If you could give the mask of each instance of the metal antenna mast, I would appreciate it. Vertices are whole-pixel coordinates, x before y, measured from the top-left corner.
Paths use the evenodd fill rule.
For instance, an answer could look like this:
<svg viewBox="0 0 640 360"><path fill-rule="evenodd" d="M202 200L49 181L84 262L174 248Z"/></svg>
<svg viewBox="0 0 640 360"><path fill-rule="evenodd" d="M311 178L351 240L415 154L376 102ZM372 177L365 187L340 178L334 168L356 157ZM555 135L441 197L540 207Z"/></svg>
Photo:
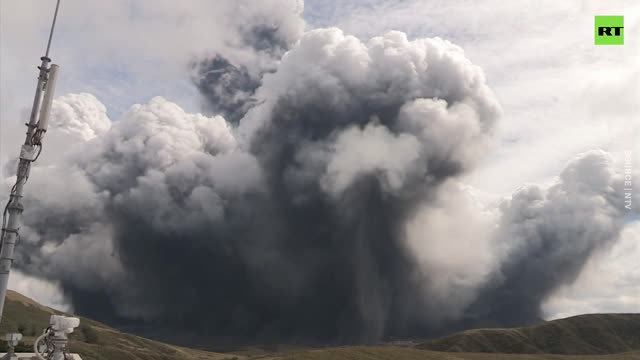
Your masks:
<svg viewBox="0 0 640 360"><path fill-rule="evenodd" d="M14 249L19 238L20 220L24 208L21 202L24 186L28 179L32 162L36 161L42 150L42 140L47 129L56 80L59 67L55 64L49 65L52 60L48 57L58 12L60 0L57 0L54 16L48 41L45 56L41 57L41 64L38 68L39 72L38 81L29 121L26 125L27 127L26 139L21 149L16 182L11 191L9 200L3 212L2 219L2 226L0 238L0 322L2 317L9 276L13 260Z"/></svg>

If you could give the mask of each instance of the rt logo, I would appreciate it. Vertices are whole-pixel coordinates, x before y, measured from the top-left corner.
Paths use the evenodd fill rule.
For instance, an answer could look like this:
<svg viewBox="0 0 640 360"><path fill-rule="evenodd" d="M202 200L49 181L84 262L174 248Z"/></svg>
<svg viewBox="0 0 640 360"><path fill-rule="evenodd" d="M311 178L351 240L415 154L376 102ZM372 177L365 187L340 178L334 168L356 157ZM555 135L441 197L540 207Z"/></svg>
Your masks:
<svg viewBox="0 0 640 360"><path fill-rule="evenodd" d="M624 45L624 16L595 16L595 45Z"/></svg>

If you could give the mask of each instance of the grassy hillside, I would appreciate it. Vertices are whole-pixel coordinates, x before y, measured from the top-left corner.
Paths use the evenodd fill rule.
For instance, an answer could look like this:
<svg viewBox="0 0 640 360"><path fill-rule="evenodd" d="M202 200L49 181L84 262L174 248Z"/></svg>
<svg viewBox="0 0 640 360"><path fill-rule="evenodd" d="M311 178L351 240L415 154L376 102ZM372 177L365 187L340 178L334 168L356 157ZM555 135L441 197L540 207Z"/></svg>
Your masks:
<svg viewBox="0 0 640 360"><path fill-rule="evenodd" d="M594 314L583 315L557 320L534 326L508 329L478 329L461 332L419 345L418 348L438 351L461 352L517 353L587 354L608 354L635 351L640 351L640 314Z"/></svg>
<svg viewBox="0 0 640 360"><path fill-rule="evenodd" d="M412 348L408 348L391 346L378 346L374 347L346 347L319 349L273 356L261 357L262 360L640 360L640 352L609 355L586 355L580 356L537 354L500 354L478 353L453 353L429 351Z"/></svg>
<svg viewBox="0 0 640 360"><path fill-rule="evenodd" d="M184 360L190 359L199 360L245 359L242 356L201 351L169 345L128 334L122 333L103 324L81 317L81 324L72 335L70 346L72 351L80 354L83 360ZM0 334L11 332L21 332L25 337L23 342L27 345L17 349L23 351L27 350L26 346L32 344L36 337L48 326L49 318L51 314L59 313L13 291L9 291L5 305L4 313L0 327Z"/></svg>
<svg viewBox="0 0 640 360"><path fill-rule="evenodd" d="M258 345L244 348L232 353L209 352L170 345L120 332L106 325L81 317L81 325L72 336L71 350L80 354L84 360L232 360L445 360L640 360L640 352L630 352L611 355L586 355L580 356L540 354L522 355L487 353L499 350L525 350L529 352L540 352L542 348L559 349L589 349L594 353L608 349L638 349L640 315L591 315L552 322L538 327L515 329L474 330L458 334L416 347L404 346L349 346L312 349L286 345L265 347ZM49 316L57 312L15 292L10 292L5 305L4 317L0 326L0 333L20 331L25 335L25 344L30 345L38 334L48 325ZM597 344L601 340L605 341L608 347L589 347L584 344ZM427 348L457 351L463 350L468 352L443 352L427 350ZM473 351L484 351L485 353L469 353ZM566 345L557 344L566 340ZM25 346L22 351L31 351Z"/></svg>

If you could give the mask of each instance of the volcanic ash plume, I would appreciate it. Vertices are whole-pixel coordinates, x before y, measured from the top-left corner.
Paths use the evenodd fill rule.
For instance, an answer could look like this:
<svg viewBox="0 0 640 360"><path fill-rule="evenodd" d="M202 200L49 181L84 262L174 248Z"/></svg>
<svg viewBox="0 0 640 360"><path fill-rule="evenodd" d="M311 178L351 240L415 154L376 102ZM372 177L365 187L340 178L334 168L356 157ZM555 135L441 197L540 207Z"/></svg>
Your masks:
<svg viewBox="0 0 640 360"><path fill-rule="evenodd" d="M542 189L537 186L528 186L521 189L502 205L498 239L506 255L499 267L495 281L483 289L470 314L508 325L532 322L540 315L540 303L561 285L572 283L592 254L618 238L625 222L623 175L616 172L609 154L601 150L595 150L580 155L569 163L560 175L559 182L548 189Z"/></svg>
<svg viewBox="0 0 640 360"><path fill-rule="evenodd" d="M82 126L73 118L84 114L72 109L86 99L89 110L101 107L89 94L61 97L57 103L58 126L87 140L61 164L34 170L33 182L55 177L75 191L72 204L53 191L29 204L28 235L17 262L30 273L60 279L72 298L76 311L104 319L116 315L205 329L211 333L275 339L374 341L388 334L401 334L428 327L428 315L415 317L406 310L420 308L429 274L421 273L405 244L403 225L419 205L433 196L441 183L473 165L475 154L484 147L499 110L480 70L465 58L461 49L441 39L410 40L397 31L364 43L333 28L308 32L283 56L274 72L264 73L250 106L235 128L220 116L191 115L160 97L145 105L137 105L107 129L91 110ZM66 260L69 253L78 254L82 262ZM50 211L49 216L34 216L34 211Z"/></svg>
<svg viewBox="0 0 640 360"><path fill-rule="evenodd" d="M620 228L612 189L615 177L601 153L588 155L569 165L557 185L547 190L533 188L519 192L503 206L499 230L456 232L461 221L472 229L490 229L492 224L471 218L476 211L445 204L448 196L468 200L456 177L471 167L487 144L500 109L479 68L470 63L460 48L442 39L408 40L404 33L394 32L363 42L334 28L308 31L295 42L270 27L257 29L246 47L271 59L257 67L216 56L198 63L202 76L193 78L215 115L190 114L159 96L146 104L133 106L119 121L105 123L104 106L88 94L63 96L55 103L55 124L81 143L59 162L34 169L30 185L49 189L27 200L22 242L16 264L27 274L60 281L79 313L112 322L135 319L170 328L186 328L206 334L264 341L310 341L375 342L386 336L423 335L452 328L468 317L500 316L526 321L538 314L541 300L559 284L573 279L590 252L616 237ZM516 303L523 307L522 315L515 314ZM506 249L504 259L495 249ZM541 266L543 277L533 274Z"/></svg>
<svg viewBox="0 0 640 360"><path fill-rule="evenodd" d="M256 2L243 0L239 2L231 1L231 8L244 13L238 19L232 21L231 29L225 29L223 34L230 34L225 47L211 56L199 56L191 64L191 79L203 96L205 110L210 113L223 115L228 121L237 122L255 103L255 91L260 87L263 75L275 71L281 57L300 37L305 24L299 14L304 5L296 0L269 0L256 6ZM229 18L235 18L238 14L229 14Z"/></svg>

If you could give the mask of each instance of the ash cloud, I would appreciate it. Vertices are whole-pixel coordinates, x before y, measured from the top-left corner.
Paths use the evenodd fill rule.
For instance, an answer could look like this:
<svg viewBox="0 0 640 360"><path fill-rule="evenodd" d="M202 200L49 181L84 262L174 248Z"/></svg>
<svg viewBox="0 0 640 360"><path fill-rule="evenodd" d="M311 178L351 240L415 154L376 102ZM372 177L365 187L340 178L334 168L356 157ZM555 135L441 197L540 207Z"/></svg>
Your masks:
<svg viewBox="0 0 640 360"><path fill-rule="evenodd" d="M280 29L277 25L257 24L249 28L249 30L242 31L242 36L243 44L258 52L265 52L275 57L279 58L285 51L289 49L289 40L280 33Z"/></svg>
<svg viewBox="0 0 640 360"><path fill-rule="evenodd" d="M616 238L622 227L615 188L617 176L603 153L588 154L569 164L555 187L522 189L502 207L497 231L456 232L462 214L477 214L471 207L460 210L442 205L448 196L469 200L465 192L454 184L465 171L472 168L488 143L501 110L480 69L465 57L462 49L440 38L409 40L402 32L391 32L364 42L335 28L311 30L298 37L276 37L284 27L270 26L249 29L252 41L243 41L265 63L235 62L220 55L197 64L203 71L199 85L218 115L191 114L161 97L134 107L108 128L94 116L104 106L91 96L69 96L58 99L53 124L84 141L54 165L34 168L30 186L42 186L54 177L60 191L44 191L26 201L24 235L15 264L26 274L59 281L79 313L106 321L138 320L154 325L252 341L373 343L386 337L423 336L457 328L470 319L490 318L504 324L534 321L540 310L540 303L558 286L573 280L590 254ZM68 111L69 107L84 103L88 111ZM481 250L506 256L477 257ZM492 223L467 221L480 229Z"/></svg>
<svg viewBox="0 0 640 360"><path fill-rule="evenodd" d="M222 114L231 121L237 122L255 102L254 96L257 88L261 85L261 81L259 77L251 74L245 66L236 66L232 64L225 58L218 55L211 59L206 59L194 64L192 69L196 72L192 77L193 82L206 100L205 107L209 112Z"/></svg>
<svg viewBox="0 0 640 360"><path fill-rule="evenodd" d="M524 187L514 194L511 199L502 204L498 238L506 255L499 267L494 280L483 289L468 315L492 320L500 324L517 325L535 322L541 318L540 304L561 285L570 284L575 280L591 255L618 239L625 223L625 214L623 194L623 176L615 171L611 155L601 150L595 150L580 155L568 164L560 175L558 183L545 190L533 185Z"/></svg>
<svg viewBox="0 0 640 360"><path fill-rule="evenodd" d="M275 72L278 61L282 56L301 35L300 26L296 24L295 17L285 12L272 17L256 16L246 23L239 24L231 31L239 33L238 39L228 44L231 50L208 57L199 57L191 63L191 80L199 91L204 100L204 110L212 114L223 114L228 121L237 122L242 118L248 109L255 105L255 91L261 86L263 74ZM276 2L272 4L275 8L280 5Z"/></svg>
<svg viewBox="0 0 640 360"><path fill-rule="evenodd" d="M79 138L84 141L90 140L105 133L111 127L111 123L107 115L106 107L96 99L92 94L85 93L79 94L69 94L62 96L55 100L56 104L53 108L52 118L55 123L51 125L70 135Z"/></svg>

